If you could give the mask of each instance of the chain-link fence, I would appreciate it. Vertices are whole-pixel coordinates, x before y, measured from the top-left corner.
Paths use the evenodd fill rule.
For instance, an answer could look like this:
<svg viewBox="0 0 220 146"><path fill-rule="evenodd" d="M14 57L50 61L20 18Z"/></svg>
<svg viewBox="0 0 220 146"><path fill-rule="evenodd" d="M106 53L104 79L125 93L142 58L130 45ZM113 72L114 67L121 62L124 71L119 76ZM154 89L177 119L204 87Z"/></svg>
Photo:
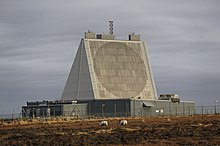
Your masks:
<svg viewBox="0 0 220 146"><path fill-rule="evenodd" d="M195 114L203 114L201 115L206 114L220 114L220 105L213 105L211 106L196 106L195 109Z"/></svg>
<svg viewBox="0 0 220 146"><path fill-rule="evenodd" d="M214 114L220 114L220 105L214 105L210 106L195 106L195 108L191 107L174 108L168 107L157 108L157 107L144 108L140 108L132 109L135 111L129 111L123 112L119 111L109 112L104 110L100 113L87 113L87 115L85 115L85 111L83 112L84 114L82 115L80 115L80 110L77 114L58 116L61 117L65 117L84 118L89 118L108 117L124 117L135 116L131 114L133 113L132 112L138 113L134 115L137 116L143 117L160 116L185 116L199 114L197 115ZM22 118L22 114L21 112L19 113L14 113L4 114L0 114L0 119L13 119ZM52 114L49 116L53 117L57 117ZM46 116L45 114L45 117L41 117L41 118L45 118Z"/></svg>
<svg viewBox="0 0 220 146"><path fill-rule="evenodd" d="M21 117L21 113L9 113L7 114L0 114L0 119L13 119L20 118Z"/></svg>
<svg viewBox="0 0 220 146"><path fill-rule="evenodd" d="M173 106L165 107L154 107L138 108L134 108L130 111L122 112L117 111L113 112L110 112L103 110L102 113L93 113L88 116L93 117L125 117L129 116L146 117L165 116L186 116L200 114L220 114L220 105L214 105L210 106L197 106L193 107L191 106L171 107Z"/></svg>

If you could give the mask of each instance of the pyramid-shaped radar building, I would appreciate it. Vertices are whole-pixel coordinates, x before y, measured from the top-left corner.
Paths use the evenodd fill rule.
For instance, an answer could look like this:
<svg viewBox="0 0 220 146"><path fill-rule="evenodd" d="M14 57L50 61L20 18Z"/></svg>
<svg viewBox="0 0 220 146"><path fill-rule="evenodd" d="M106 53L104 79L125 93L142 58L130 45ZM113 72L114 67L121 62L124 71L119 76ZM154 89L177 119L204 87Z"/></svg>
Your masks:
<svg viewBox="0 0 220 146"><path fill-rule="evenodd" d="M101 34L96 36L96 34L92 32L85 32L85 38L82 39L80 44L73 64L69 75L62 95L61 100L79 100L110 99L136 98L145 99L156 99L157 94L150 65L147 49L144 44L144 42L140 41L140 35L129 35L129 40L115 40L114 35L106 34Z"/></svg>

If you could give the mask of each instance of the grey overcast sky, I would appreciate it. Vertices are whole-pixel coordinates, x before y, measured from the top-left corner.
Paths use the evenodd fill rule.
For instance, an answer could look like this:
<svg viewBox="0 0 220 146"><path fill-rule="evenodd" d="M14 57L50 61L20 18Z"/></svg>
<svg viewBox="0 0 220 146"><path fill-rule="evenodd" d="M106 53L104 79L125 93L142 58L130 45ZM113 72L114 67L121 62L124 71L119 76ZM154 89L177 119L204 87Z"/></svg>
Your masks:
<svg viewBox="0 0 220 146"><path fill-rule="evenodd" d="M60 98L69 72L75 56L77 48L85 31L91 30L97 33L108 32L108 20L114 20L114 32L118 39L127 39L129 33L134 32L141 35L141 39L147 43L149 50L151 63L158 93L178 93L182 100L194 100L197 105L209 105L220 104L220 97L219 93L220 87L220 0L121 0L46 0L0 0L0 113L20 112L21 106L26 104L26 101L47 100L54 100Z"/></svg>

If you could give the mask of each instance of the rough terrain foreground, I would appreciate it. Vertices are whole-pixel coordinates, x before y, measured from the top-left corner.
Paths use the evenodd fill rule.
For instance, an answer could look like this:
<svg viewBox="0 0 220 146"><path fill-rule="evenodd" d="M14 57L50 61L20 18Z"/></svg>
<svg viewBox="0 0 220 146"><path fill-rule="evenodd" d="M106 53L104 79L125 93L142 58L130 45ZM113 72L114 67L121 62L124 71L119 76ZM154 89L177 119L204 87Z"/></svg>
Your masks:
<svg viewBox="0 0 220 146"><path fill-rule="evenodd" d="M129 124L123 127L119 125L119 118L112 118L104 119L109 122L109 126L103 127L98 126L98 119L88 120L70 120L66 119L66 121L40 121L32 120L28 122L24 121L14 122L14 124L1 123L0 128L0 145L28 146L35 145L43 146L52 145L90 145L139 145L137 146L146 145L194 145L220 145L220 115L203 115L199 116L179 117L159 117L137 118L126 118Z"/></svg>

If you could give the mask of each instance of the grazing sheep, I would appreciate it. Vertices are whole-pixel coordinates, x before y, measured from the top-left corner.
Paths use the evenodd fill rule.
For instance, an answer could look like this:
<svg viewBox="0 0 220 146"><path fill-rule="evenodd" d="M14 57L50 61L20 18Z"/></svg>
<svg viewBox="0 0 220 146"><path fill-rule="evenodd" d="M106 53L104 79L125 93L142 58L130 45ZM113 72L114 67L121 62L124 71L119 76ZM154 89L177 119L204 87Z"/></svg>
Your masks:
<svg viewBox="0 0 220 146"><path fill-rule="evenodd" d="M124 126L128 124L127 120L120 120L119 122L121 126Z"/></svg>
<svg viewBox="0 0 220 146"><path fill-rule="evenodd" d="M108 122L106 121L100 121L99 124L99 126L108 126Z"/></svg>

